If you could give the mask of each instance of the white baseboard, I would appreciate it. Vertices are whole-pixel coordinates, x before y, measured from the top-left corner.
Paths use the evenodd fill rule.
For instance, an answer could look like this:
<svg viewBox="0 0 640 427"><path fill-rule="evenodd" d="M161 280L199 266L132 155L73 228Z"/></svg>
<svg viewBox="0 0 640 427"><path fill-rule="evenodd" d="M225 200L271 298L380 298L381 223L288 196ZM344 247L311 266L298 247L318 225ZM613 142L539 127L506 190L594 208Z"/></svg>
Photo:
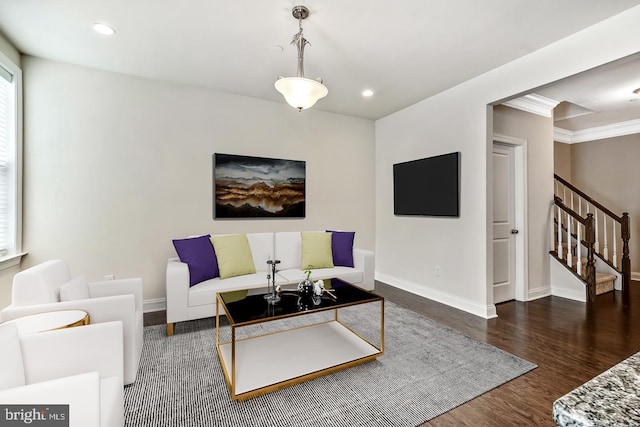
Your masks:
<svg viewBox="0 0 640 427"><path fill-rule="evenodd" d="M527 293L527 301L531 301L537 299L546 297L552 295L551 287L549 286L544 286L536 288L532 289L529 289Z"/></svg>
<svg viewBox="0 0 640 427"><path fill-rule="evenodd" d="M155 299L143 300L143 313L152 312L166 310L166 298L159 298Z"/></svg>
<svg viewBox="0 0 640 427"><path fill-rule="evenodd" d="M390 285L407 291L442 303L484 318L492 318L497 317L495 305L482 306L470 301L449 294L423 287L417 284L400 279L381 273L376 273L375 279ZM555 295L570 299L580 300L581 295L567 294L557 289L552 290L549 286L545 286L529 290L527 296L528 300L533 300L552 295ZM143 300L143 313L166 310L166 298ZM631 272L631 280L640 281L640 272Z"/></svg>
<svg viewBox="0 0 640 427"><path fill-rule="evenodd" d="M376 272L375 279L387 284L417 295L439 302L486 319L497 317L495 305L480 305L475 302L443 292L425 287L416 283L397 278L393 276Z"/></svg>
<svg viewBox="0 0 640 427"><path fill-rule="evenodd" d="M586 291L579 291L571 290L563 288L552 288L551 293L552 295L580 302L586 302Z"/></svg>

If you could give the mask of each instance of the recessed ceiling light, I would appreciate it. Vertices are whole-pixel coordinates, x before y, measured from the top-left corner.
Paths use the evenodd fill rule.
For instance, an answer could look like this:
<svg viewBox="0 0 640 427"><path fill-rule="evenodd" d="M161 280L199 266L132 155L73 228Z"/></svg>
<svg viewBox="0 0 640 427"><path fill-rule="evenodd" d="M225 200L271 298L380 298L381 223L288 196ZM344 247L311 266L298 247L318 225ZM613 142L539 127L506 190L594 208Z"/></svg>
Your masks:
<svg viewBox="0 0 640 427"><path fill-rule="evenodd" d="M364 90L362 93L363 98L364 97L369 97L373 96L374 92L372 90L368 89Z"/></svg>
<svg viewBox="0 0 640 427"><path fill-rule="evenodd" d="M97 32L104 35L111 35L115 34L115 30L110 26L106 24L102 23L94 23L93 25L93 29Z"/></svg>

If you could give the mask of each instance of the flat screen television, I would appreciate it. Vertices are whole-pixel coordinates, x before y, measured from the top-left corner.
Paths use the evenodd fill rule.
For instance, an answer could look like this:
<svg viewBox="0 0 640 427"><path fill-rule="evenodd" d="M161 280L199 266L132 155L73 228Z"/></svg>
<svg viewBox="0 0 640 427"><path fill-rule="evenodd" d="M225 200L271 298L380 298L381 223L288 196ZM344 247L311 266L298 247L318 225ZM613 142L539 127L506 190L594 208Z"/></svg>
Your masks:
<svg viewBox="0 0 640 427"><path fill-rule="evenodd" d="M400 163L393 165L394 215L415 215L445 217L459 217L460 152L446 154Z"/></svg>

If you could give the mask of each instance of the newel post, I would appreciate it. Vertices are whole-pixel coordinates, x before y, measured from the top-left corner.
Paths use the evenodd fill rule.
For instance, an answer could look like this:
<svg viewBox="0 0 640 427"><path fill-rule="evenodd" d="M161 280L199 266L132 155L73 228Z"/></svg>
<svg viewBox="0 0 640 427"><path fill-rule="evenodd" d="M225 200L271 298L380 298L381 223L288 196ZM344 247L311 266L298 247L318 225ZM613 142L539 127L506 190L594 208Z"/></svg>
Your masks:
<svg viewBox="0 0 640 427"><path fill-rule="evenodd" d="M624 212L621 219L621 237L623 244L622 269L622 284L623 300L628 301L630 289L631 269L629 251L630 229L630 221L628 213Z"/></svg>
<svg viewBox="0 0 640 427"><path fill-rule="evenodd" d="M596 299L596 277L594 253L595 231L594 218L592 213L588 213L587 216L585 226L585 241L587 249L587 262L586 271L587 293L587 303L594 303Z"/></svg>

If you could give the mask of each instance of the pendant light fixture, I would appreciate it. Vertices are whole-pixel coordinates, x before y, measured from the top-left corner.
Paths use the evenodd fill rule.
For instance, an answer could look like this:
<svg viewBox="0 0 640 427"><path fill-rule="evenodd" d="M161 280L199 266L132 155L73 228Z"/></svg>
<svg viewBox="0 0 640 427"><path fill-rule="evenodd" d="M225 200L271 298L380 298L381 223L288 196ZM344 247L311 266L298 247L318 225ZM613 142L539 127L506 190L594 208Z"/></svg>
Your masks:
<svg viewBox="0 0 640 427"><path fill-rule="evenodd" d="M322 79L312 80L304 77L304 48L308 41L303 37L302 20L309 16L309 10L304 6L294 6L292 10L293 17L297 19L299 24L299 32L295 34L291 43L296 45L298 57L296 77L280 77L275 83L276 90L282 94L290 105L300 111L311 107L320 99L328 94L328 88L322 84Z"/></svg>

